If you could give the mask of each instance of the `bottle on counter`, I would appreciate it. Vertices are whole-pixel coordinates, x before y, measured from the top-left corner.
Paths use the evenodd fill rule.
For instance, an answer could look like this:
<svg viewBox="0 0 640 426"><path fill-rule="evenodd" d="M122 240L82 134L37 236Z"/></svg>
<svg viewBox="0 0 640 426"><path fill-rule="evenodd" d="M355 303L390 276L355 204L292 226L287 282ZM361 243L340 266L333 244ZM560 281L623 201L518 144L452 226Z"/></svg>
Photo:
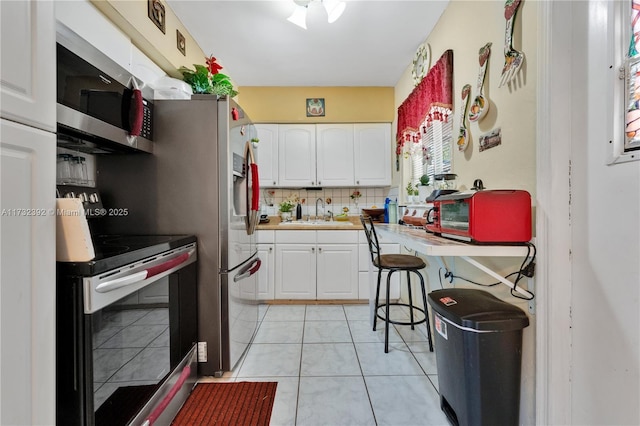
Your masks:
<svg viewBox="0 0 640 426"><path fill-rule="evenodd" d="M390 199L388 198L385 199L384 212L384 223L389 223L389 207Z"/></svg>
<svg viewBox="0 0 640 426"><path fill-rule="evenodd" d="M397 200L395 201L390 201L388 205L388 214L389 218L388 223L398 224L397 214L398 212Z"/></svg>
<svg viewBox="0 0 640 426"><path fill-rule="evenodd" d="M302 218L302 208L300 203L298 203L296 209L296 220L301 220Z"/></svg>

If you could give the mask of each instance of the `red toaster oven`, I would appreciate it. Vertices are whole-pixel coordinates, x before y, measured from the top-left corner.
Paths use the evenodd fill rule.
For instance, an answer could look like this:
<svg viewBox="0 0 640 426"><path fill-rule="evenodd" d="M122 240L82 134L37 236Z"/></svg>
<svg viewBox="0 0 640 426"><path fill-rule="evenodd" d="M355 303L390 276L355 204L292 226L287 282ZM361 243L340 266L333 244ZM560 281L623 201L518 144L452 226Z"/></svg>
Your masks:
<svg viewBox="0 0 640 426"><path fill-rule="evenodd" d="M429 214L425 228L429 231L442 236L477 243L521 243L529 241L532 235L531 210L531 195L525 190L482 190L480 191L455 193L439 197L434 201L434 205Z"/></svg>

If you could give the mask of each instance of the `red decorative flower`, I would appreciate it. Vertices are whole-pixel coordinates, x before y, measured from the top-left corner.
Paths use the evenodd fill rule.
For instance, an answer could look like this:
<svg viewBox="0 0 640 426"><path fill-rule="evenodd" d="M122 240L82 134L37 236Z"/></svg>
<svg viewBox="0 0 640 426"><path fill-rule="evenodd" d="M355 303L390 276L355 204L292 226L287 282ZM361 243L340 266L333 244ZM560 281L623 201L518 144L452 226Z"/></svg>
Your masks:
<svg viewBox="0 0 640 426"><path fill-rule="evenodd" d="M208 70L212 73L210 74L218 74L221 69L223 69L223 67L216 63L216 58L211 55L210 57L206 58L206 62Z"/></svg>

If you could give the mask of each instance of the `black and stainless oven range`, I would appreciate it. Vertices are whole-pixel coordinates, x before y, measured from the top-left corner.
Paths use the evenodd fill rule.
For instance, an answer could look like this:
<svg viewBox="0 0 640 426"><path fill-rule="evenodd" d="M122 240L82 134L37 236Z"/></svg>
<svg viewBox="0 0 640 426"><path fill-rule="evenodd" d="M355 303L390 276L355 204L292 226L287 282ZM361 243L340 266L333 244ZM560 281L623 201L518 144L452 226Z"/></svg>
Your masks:
<svg viewBox="0 0 640 426"><path fill-rule="evenodd" d="M195 383L197 376L197 244L195 236L155 235L108 235L92 237L97 257L88 262L57 262L57 361L57 425L86 425L169 424Z"/></svg>

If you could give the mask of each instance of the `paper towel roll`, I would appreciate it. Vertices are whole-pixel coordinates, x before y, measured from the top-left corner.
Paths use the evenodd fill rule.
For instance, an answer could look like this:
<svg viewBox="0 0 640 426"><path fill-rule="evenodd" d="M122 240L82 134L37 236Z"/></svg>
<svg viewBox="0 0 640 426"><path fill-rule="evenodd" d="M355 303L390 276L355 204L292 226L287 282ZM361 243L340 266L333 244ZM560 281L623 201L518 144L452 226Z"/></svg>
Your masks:
<svg viewBox="0 0 640 426"><path fill-rule="evenodd" d="M57 208L56 223L56 260L63 262L82 262L92 260L95 256L94 249L86 217L84 213L83 205L81 200L77 198L58 198L56 201Z"/></svg>

